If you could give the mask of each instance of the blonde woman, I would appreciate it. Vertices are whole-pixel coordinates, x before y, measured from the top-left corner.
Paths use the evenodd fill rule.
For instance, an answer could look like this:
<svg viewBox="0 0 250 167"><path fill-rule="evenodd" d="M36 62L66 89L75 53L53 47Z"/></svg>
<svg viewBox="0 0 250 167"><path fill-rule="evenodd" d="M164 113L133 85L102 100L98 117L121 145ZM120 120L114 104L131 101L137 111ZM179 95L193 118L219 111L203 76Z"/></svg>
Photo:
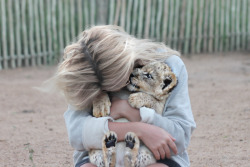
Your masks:
<svg viewBox="0 0 250 167"><path fill-rule="evenodd" d="M66 47L63 62L59 65L58 70L54 78L56 85L64 95L69 105L69 107L64 116L71 146L75 149L74 158L74 163L76 167L90 167L95 165L90 164L88 158L88 150L93 149L101 149L102 138L106 132L110 130L116 132L118 136L118 141L123 141L124 137L127 132L134 132L152 152L158 161L150 167L171 166L189 166L190 164L187 152L187 148L190 140L191 134L196 125L193 118L188 91L188 80L186 68L181 59L178 57L179 53L169 48L162 44L136 38L126 33L121 27L108 25L106 26L95 26L84 31L80 36L78 41ZM112 92L121 90L126 84L134 67L143 65L153 61L162 61L168 64L172 69L178 79L178 83L166 103L164 111L162 115L157 114L153 109L143 107L139 110L131 107L126 100L117 98L112 100L111 112L110 117L106 117L96 118L90 115L93 100L104 92ZM123 123L111 121L122 117L127 119L131 122Z"/></svg>

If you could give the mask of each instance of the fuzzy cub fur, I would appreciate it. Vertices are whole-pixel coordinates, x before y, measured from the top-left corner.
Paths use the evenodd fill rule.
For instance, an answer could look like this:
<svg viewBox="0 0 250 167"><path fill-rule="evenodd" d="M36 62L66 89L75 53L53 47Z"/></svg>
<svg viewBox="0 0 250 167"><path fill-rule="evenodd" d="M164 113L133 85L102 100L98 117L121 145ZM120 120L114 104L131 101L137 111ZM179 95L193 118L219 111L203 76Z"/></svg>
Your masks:
<svg viewBox="0 0 250 167"><path fill-rule="evenodd" d="M141 68L135 68L131 75L129 79L129 84L126 88L131 92L136 92L128 95L129 104L133 107L137 108L146 107L154 109L157 113L162 114L166 100L170 94L171 90L175 87L177 83L177 79L175 75L171 70L169 66L164 63L160 62L153 62L146 65ZM114 132L110 131L103 137L102 146L102 150L92 150L89 152L90 162L100 167L112 167L116 166L123 167L121 166L130 167L143 167L147 166L156 162L156 161L153 155L146 146L140 145L140 141L136 134L129 132L126 134L124 142L117 142L117 136ZM111 105L109 97L106 93L97 98L93 103L93 116L98 117L106 116L110 114L110 107Z"/></svg>

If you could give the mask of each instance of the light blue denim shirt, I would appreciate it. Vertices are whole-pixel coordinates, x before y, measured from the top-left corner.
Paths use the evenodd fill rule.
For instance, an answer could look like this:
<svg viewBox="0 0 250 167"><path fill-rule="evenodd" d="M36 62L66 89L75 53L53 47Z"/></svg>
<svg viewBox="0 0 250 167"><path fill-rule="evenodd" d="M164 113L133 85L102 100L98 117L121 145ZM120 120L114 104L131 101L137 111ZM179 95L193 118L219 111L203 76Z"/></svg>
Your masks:
<svg viewBox="0 0 250 167"><path fill-rule="evenodd" d="M185 65L181 59L177 56L171 56L166 59L165 63L168 64L177 77L178 81L177 86L173 90L171 94L168 98L165 105L164 111L162 115L157 114L153 109L148 108L144 107L140 108L141 121L147 123L155 125L164 129L169 133L176 139L175 143L177 147L178 151L178 155L172 155L172 159L177 162L180 166L185 167L190 166L190 163L187 151L188 146L190 141L191 135L196 126L192 113L188 90L188 76ZM92 149L101 149L101 143L103 135L108 131L108 121L113 119L109 117L95 118L90 115L89 112L83 111L76 111L70 106L64 115L64 116L71 146L76 150L74 154L74 162L75 164L81 160L88 155L87 151L91 148Z"/></svg>

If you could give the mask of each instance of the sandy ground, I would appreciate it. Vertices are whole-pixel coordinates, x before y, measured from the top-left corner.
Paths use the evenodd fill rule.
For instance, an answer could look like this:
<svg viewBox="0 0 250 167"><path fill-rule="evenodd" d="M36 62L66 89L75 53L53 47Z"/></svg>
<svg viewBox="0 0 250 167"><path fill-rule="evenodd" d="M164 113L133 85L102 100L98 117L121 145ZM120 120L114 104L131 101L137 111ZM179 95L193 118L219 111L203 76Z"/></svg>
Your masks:
<svg viewBox="0 0 250 167"><path fill-rule="evenodd" d="M196 167L229 166L240 166L245 167L250 166L250 60L250 53L225 53L221 55L201 55L188 58L182 57L189 73L189 89L193 112L198 128L194 131L189 149L189 153L192 166ZM0 159L0 167L24 166L25 167L32 166L41 167L39 166L55 167L59 166L68 167L73 166L72 159L72 155L73 151L69 144L63 117L63 114L67 107L66 103L60 96L44 94L32 88L39 85L54 74L55 67L38 67L34 68L28 68L0 71Z"/></svg>

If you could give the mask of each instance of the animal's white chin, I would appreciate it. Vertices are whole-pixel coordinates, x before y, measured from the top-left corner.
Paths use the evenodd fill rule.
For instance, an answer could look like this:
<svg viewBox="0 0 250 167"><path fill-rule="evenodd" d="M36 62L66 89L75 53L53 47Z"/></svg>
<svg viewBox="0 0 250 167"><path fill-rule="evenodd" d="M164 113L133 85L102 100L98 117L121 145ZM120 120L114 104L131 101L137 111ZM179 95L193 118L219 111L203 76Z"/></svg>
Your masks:
<svg viewBox="0 0 250 167"><path fill-rule="evenodd" d="M130 83L131 84L127 85L128 90L131 91L138 91L139 89L139 88L136 84Z"/></svg>

